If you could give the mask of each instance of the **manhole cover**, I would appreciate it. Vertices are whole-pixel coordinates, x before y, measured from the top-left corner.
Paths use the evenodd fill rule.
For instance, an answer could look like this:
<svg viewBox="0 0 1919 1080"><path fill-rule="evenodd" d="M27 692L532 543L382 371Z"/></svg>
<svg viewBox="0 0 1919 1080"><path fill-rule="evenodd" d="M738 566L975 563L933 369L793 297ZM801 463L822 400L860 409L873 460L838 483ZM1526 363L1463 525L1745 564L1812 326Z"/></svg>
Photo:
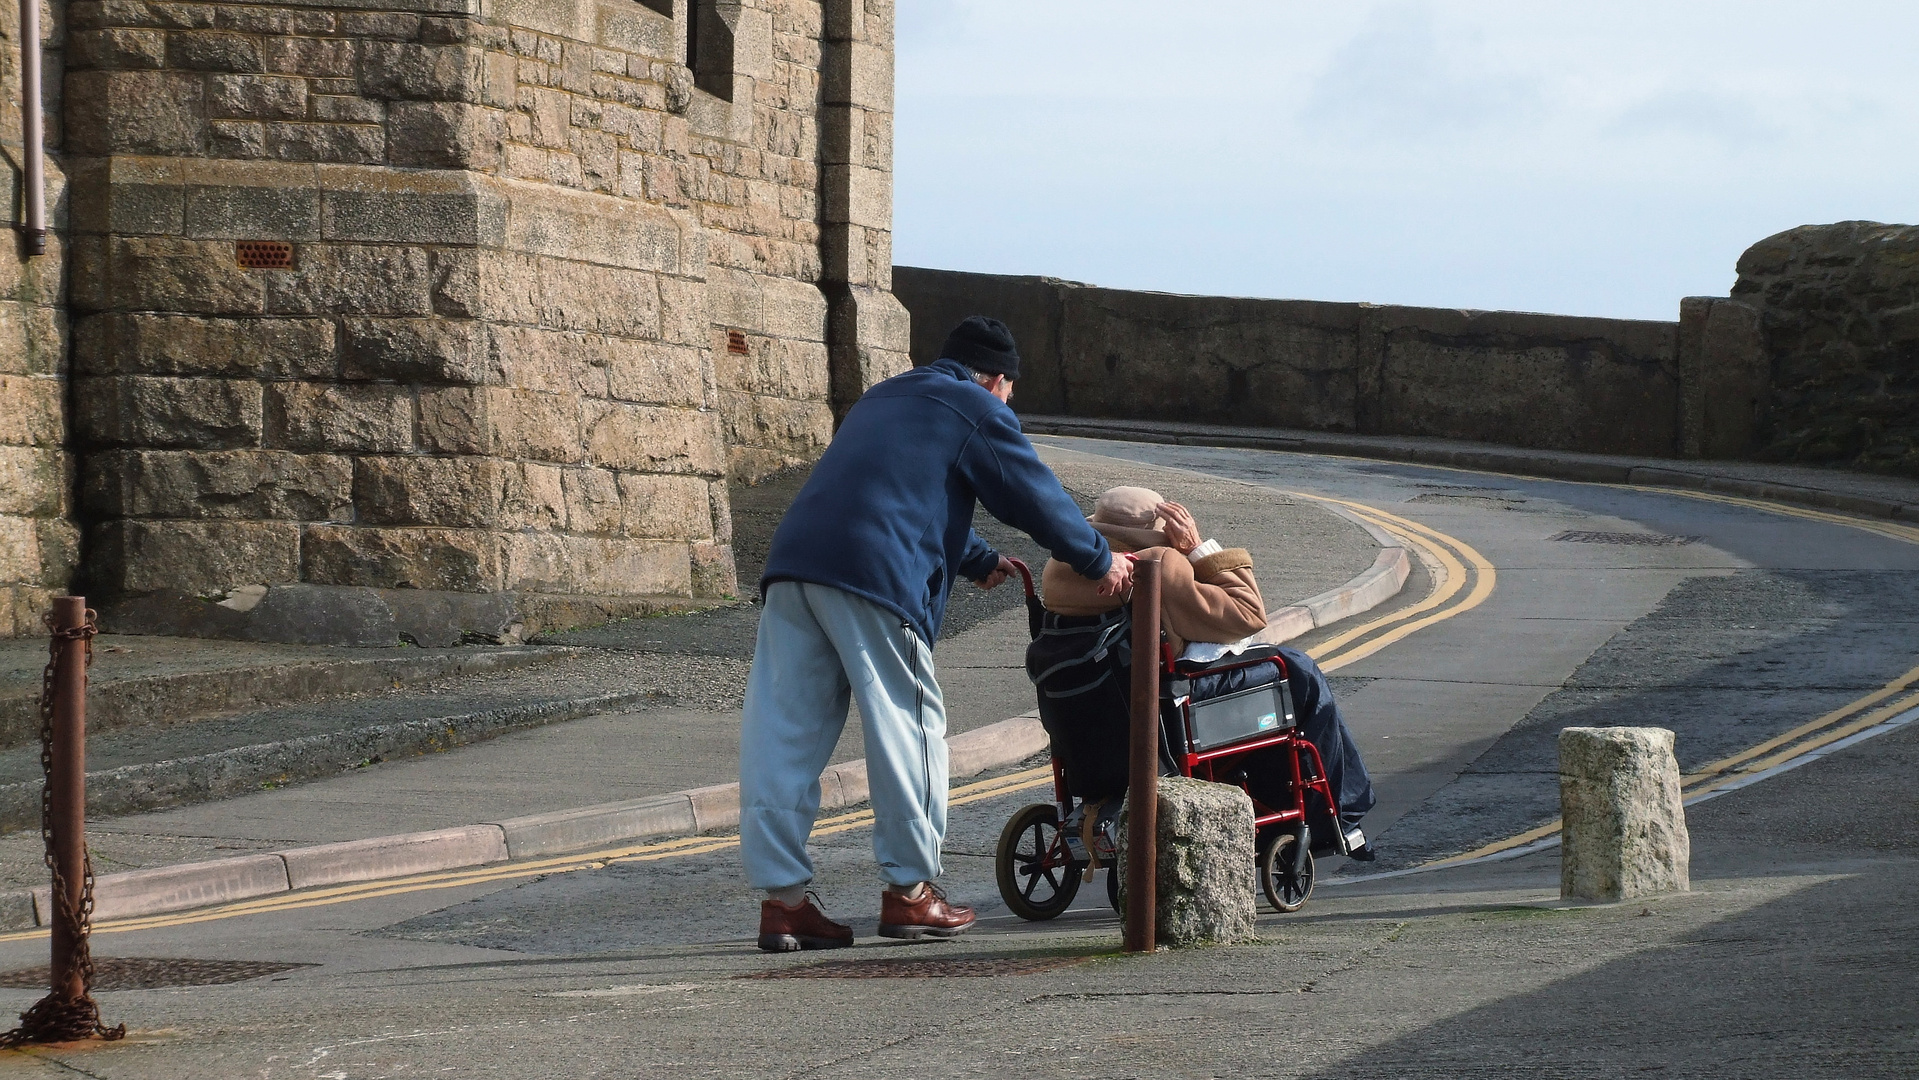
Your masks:
<svg viewBox="0 0 1919 1080"><path fill-rule="evenodd" d="M1548 538L1552 541L1598 544L1648 546L1680 546L1692 544L1702 538L1698 536L1677 536L1648 533L1605 532L1589 531L1572 531L1568 530Z"/></svg>
<svg viewBox="0 0 1919 1080"><path fill-rule="evenodd" d="M307 964L165 958L96 958L93 989L97 991L156 989L236 983L313 965ZM23 989L47 989L50 976L49 967L44 965L0 974L0 988Z"/></svg>
<svg viewBox="0 0 1919 1080"><path fill-rule="evenodd" d="M835 979L988 977L1035 974L1064 968L1084 962L1088 957L1030 957L1018 958L835 961L739 976L745 979L831 978Z"/></svg>

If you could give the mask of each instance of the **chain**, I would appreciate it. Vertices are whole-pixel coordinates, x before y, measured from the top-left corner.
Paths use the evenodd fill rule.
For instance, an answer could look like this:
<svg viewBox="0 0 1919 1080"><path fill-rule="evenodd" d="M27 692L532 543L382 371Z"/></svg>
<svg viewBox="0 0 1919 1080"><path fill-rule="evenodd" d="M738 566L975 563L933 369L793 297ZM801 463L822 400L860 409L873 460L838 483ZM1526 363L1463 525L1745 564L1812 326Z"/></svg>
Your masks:
<svg viewBox="0 0 1919 1080"><path fill-rule="evenodd" d="M64 642L81 642L86 668L93 662L92 638L98 633L94 612L89 609L81 626L63 629L54 627L51 612L43 618L50 633L49 660L43 672L40 712L41 760L44 781L41 802L41 825L45 863L51 874L51 897L54 922L72 929L76 966L81 982L81 993L71 998L58 991L52 992L22 1014L20 1026L0 1035L0 1048L28 1043L70 1041L98 1036L111 1041L125 1036L125 1024L108 1029L101 1020L97 1003L90 997L95 971L89 944L91 916L94 908L94 877L89 853L83 848L83 878L78 904L72 902L54 852L51 825L51 782L53 762L56 669Z"/></svg>

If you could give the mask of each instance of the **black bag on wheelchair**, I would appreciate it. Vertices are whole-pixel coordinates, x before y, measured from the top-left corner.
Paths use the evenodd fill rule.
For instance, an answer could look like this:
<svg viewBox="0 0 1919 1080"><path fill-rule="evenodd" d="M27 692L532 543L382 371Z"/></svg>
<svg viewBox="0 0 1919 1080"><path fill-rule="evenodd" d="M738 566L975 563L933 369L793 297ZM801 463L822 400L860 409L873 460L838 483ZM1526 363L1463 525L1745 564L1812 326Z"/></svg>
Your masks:
<svg viewBox="0 0 1919 1080"><path fill-rule="evenodd" d="M1278 653L1277 646L1255 645L1206 663L1176 661L1171 676L1161 680L1163 724L1184 739L1188 733L1179 722L1178 707L1184 701L1190 720L1191 750L1205 751L1265 735L1275 735L1295 725L1295 708L1288 681L1279 665L1270 662Z"/></svg>
<svg viewBox="0 0 1919 1080"><path fill-rule="evenodd" d="M1098 800L1125 793L1128 779L1128 728L1130 713L1131 610L1123 607L1099 616L1067 616L1045 613L1040 631L1026 650L1026 668L1037 692L1040 719L1064 772L1069 793L1078 800Z"/></svg>

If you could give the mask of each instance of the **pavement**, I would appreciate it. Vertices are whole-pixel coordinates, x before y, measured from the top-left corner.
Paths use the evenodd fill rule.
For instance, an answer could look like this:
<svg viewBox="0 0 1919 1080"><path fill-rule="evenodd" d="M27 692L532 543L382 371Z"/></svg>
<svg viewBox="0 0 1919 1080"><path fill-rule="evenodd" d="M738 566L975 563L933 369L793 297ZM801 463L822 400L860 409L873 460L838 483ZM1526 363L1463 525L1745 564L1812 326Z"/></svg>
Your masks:
<svg viewBox="0 0 1919 1080"><path fill-rule="evenodd" d="M295 866L313 846L327 845L327 877L307 873L307 885L438 870L730 826L737 820L738 714L758 616L756 604L625 622L546 637L523 649L340 650L157 638L99 638L95 697L113 701L89 738L90 838L101 918L146 914L299 888ZM1052 464L1083 502L1115 483L1147 483L1186 503L1210 534L1250 547L1281 638L1347 618L1394 596L1407 578L1408 560L1394 539L1310 501L1150 466L1058 454ZM957 777L1004 767L1044 749L1022 663L1027 615L1017 584L992 591L958 589L934 657L948 702ZM0 752L0 817L19 830L0 838L1 925L27 926L45 916L27 890L44 891L38 825L38 746L24 743ZM805 474L796 471L734 499L743 580L756 578L772 528ZM865 793L859 725L851 722L837 751L826 809L860 805ZM982 535L1037 569L1045 555L1032 541L982 516ZM330 678L360 693L297 701ZM250 689L264 699L252 709L222 711ZM9 652L15 671L37 673L21 656L31 642ZM277 878L270 858L277 852L287 867ZM179 713L161 706L172 691Z"/></svg>
<svg viewBox="0 0 1919 1080"><path fill-rule="evenodd" d="M1050 923L1025 924L998 914L960 941L922 947L886 944L861 917L863 834L822 839L828 901L859 921L863 942L844 953L759 955L737 921L747 898L710 887L726 867L631 863L502 889L485 885L95 939L95 955L251 963L255 979L226 985L100 991L106 1021L130 1023L127 1041L41 1048L0 1057L9 1074L135 1078L496 1076L877 1077L1255 1077L1350 1080L1498 1077L1909 1078L1919 1056L1912 892L1919 884L1919 814L1909 793L1919 762L1919 725L1692 810L1693 890L1608 906L1561 903L1551 854L1320 890L1298 915L1260 915L1260 945L1122 956L1118 920L1095 900ZM955 848L974 851L1025 797L983 803L956 828ZM0 1008L25 1008L37 990L0 990ZM0 948L17 963L45 949L38 941ZM1884 803L1886 811L1861 819L1850 808Z"/></svg>

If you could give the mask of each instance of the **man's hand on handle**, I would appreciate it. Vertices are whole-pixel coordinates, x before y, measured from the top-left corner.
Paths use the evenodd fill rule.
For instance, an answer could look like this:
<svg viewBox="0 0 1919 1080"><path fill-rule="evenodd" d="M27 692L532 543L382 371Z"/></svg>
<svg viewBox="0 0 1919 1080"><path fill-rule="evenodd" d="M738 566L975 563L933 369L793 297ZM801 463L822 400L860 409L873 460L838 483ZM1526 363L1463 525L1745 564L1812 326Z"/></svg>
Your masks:
<svg viewBox="0 0 1919 1080"><path fill-rule="evenodd" d="M1110 569L1096 587L1096 592L1102 596L1123 596L1132 584L1134 561L1134 556L1127 553L1113 553Z"/></svg>
<svg viewBox="0 0 1919 1080"><path fill-rule="evenodd" d="M975 581L976 586L984 590L990 590L1001 584L1015 571L1010 559L1005 556L1001 556L997 565L986 577Z"/></svg>

